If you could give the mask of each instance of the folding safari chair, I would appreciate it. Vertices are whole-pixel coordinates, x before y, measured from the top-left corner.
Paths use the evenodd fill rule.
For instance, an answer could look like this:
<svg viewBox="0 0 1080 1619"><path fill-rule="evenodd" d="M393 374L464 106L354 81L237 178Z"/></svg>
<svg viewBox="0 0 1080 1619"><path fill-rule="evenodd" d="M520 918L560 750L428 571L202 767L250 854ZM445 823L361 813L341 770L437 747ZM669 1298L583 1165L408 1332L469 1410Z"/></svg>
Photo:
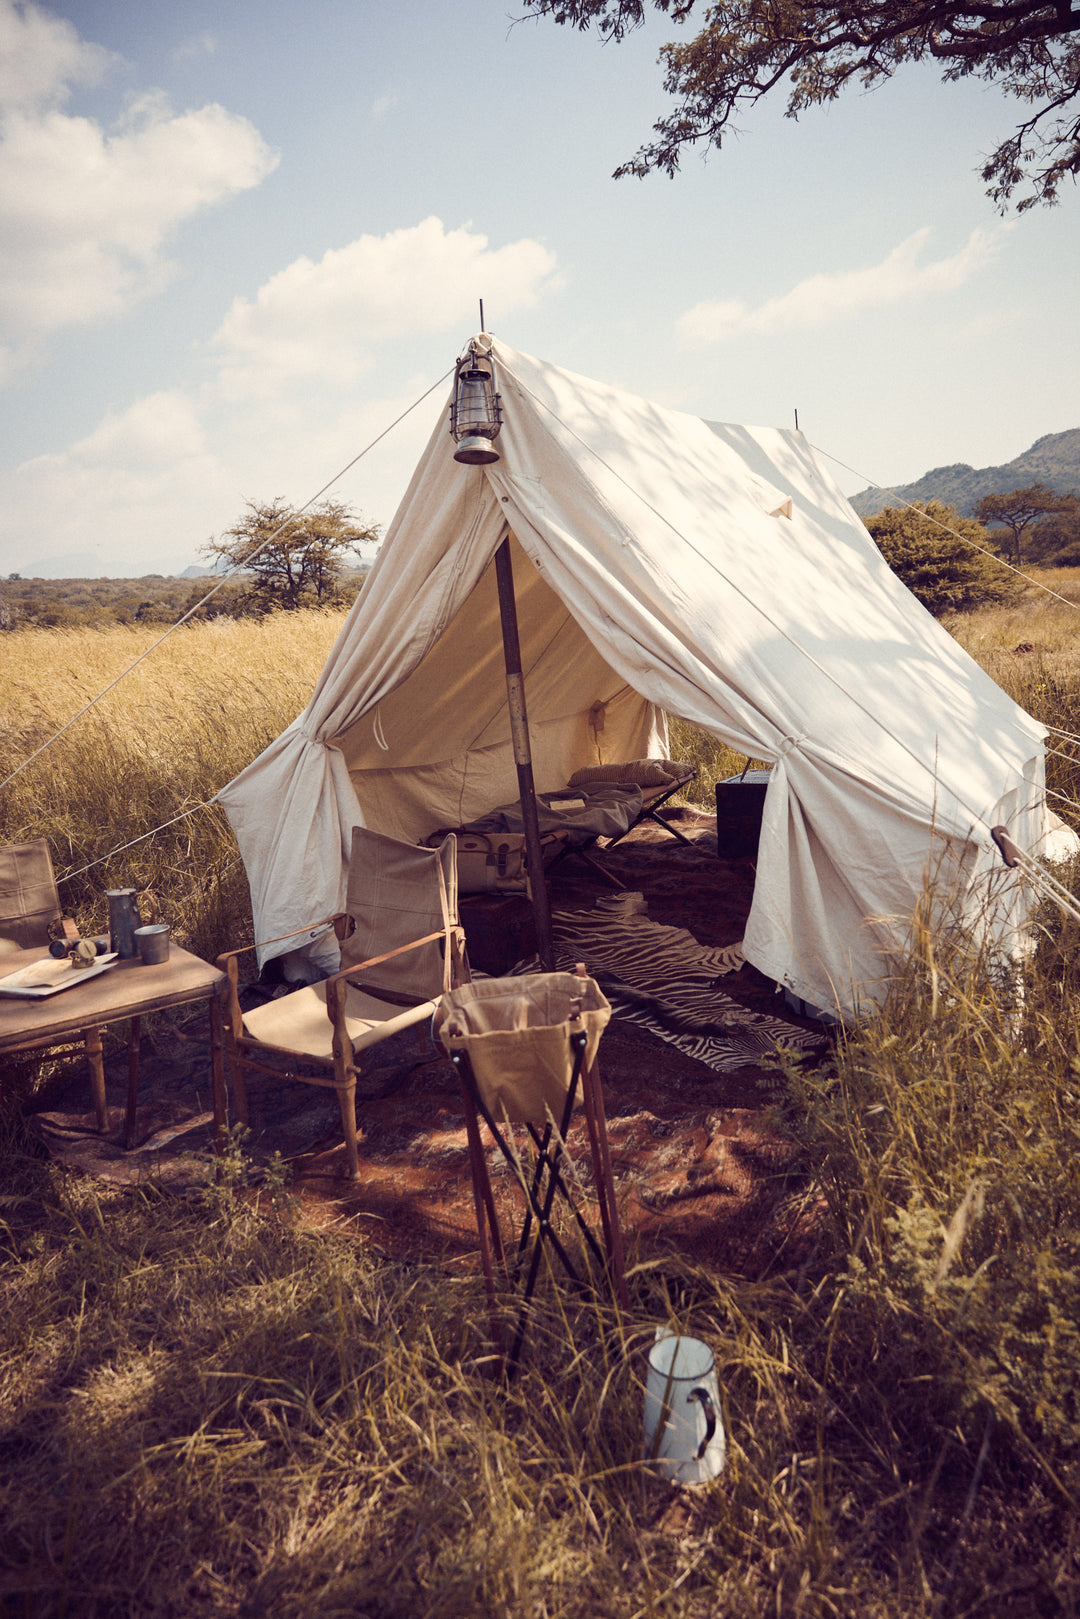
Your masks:
<svg viewBox="0 0 1080 1619"><path fill-rule="evenodd" d="M46 947L55 938L73 941L79 937L77 928L72 920L62 918L59 896L47 840L43 839L0 847L0 959L34 947ZM97 1129L103 1133L108 1127L101 1032L96 1022L79 1031L58 1036L46 1032L9 1049L7 1054L25 1056L53 1046L66 1047L81 1041L88 1061Z"/></svg>
<svg viewBox="0 0 1080 1619"><path fill-rule="evenodd" d="M501 1349L492 1255L521 1296L517 1327L506 1365L511 1375L519 1358L544 1246L549 1245L575 1286L584 1288L587 1279L554 1224L555 1198L561 1196L575 1223L586 1255L609 1274L620 1303L627 1306L623 1257L595 1049L612 1010L596 984L580 966L575 973L543 973L474 982L444 996L436 1018L437 1033L459 1073L464 1099L477 1224L496 1347ZM516 1180L524 1199L524 1218L512 1267L507 1262L479 1127L481 1118ZM571 1117L579 1102L584 1105L602 1241L590 1227L565 1143ZM534 1147L531 1167L524 1161L508 1129L522 1124Z"/></svg>
<svg viewBox="0 0 1080 1619"><path fill-rule="evenodd" d="M240 1008L238 960L244 950L228 952L217 961L229 979L226 1019L226 1046L238 1118L247 1123L247 1073L252 1070L336 1090L341 1113L348 1177L356 1181L360 1175L355 1105L364 1052L405 1028L416 1028L422 1040L441 996L468 977L464 938L457 916L456 842L450 834L437 849L420 848L359 827L353 829L345 912L316 926L333 924L342 943L342 967L324 981L305 986L245 1013ZM296 932L311 938L311 927Z"/></svg>

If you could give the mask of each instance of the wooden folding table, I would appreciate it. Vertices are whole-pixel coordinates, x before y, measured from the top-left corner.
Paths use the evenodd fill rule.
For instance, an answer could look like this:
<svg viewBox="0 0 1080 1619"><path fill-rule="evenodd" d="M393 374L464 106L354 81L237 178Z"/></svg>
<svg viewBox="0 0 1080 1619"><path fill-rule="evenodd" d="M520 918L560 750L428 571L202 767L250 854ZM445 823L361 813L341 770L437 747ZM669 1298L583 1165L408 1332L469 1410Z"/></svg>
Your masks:
<svg viewBox="0 0 1080 1619"><path fill-rule="evenodd" d="M139 957L116 962L103 972L52 995L38 999L0 996L0 1059L84 1039L97 1129L104 1133L108 1128L101 1032L107 1024L128 1020L128 1084L124 1123L124 1148L131 1151L135 1138L141 1016L152 1012L200 1002L207 1004L209 1018L215 1141L221 1141L228 1115L224 1060L222 998L227 982L224 972L172 944L167 962L146 966ZM47 949L36 947L0 954L0 978L47 957Z"/></svg>

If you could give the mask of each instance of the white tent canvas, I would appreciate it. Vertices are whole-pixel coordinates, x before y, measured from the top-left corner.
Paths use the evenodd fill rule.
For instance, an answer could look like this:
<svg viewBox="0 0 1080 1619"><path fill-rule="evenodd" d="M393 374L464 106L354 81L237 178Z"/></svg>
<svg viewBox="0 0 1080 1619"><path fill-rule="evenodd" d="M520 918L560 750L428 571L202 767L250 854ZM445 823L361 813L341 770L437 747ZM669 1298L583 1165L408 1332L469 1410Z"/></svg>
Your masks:
<svg viewBox="0 0 1080 1619"><path fill-rule="evenodd" d="M888 569L863 525L798 431L719 425L677 412L518 353L489 338L505 417L493 465L460 466L443 413L305 712L219 796L235 830L249 875L257 939L269 941L341 908L353 824L409 840L474 819L519 794L511 744L493 557L510 532L536 790L559 790L578 767L667 754L667 715L676 715L771 766L745 950L749 962L804 1000L847 1013L883 994L929 876L948 885L952 902L1009 948L1025 919L1024 891L1002 864L988 829L1004 822L1021 850L1034 850L1047 832L1042 728L985 675Z"/></svg>

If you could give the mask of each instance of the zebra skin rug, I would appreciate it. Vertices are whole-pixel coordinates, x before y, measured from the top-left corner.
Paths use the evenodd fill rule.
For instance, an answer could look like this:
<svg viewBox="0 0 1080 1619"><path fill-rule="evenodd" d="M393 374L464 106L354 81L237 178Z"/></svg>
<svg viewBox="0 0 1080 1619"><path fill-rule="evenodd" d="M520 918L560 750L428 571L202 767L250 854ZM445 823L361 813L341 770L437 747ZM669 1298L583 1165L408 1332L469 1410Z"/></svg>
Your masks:
<svg viewBox="0 0 1080 1619"><path fill-rule="evenodd" d="M824 1046L825 1034L746 1007L719 989L720 980L743 966L739 946L717 947L700 944L688 930L657 923L637 912L620 918L595 909L591 911L556 911L551 920L557 967L569 971L581 960L606 994L617 1017L644 1028L716 1072L726 1073L758 1062L781 1046L810 1052Z"/></svg>

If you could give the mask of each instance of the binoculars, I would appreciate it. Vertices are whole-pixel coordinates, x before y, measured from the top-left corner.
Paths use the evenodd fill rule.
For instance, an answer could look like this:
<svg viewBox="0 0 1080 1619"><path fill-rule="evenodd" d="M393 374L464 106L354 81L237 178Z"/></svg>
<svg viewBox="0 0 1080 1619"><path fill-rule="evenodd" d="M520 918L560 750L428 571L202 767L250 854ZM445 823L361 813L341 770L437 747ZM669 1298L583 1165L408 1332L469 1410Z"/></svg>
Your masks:
<svg viewBox="0 0 1080 1619"><path fill-rule="evenodd" d="M74 967L89 966L99 956L108 952L109 942L105 936L87 939L67 940L62 939L52 941L49 946L49 955L56 959L69 957Z"/></svg>

